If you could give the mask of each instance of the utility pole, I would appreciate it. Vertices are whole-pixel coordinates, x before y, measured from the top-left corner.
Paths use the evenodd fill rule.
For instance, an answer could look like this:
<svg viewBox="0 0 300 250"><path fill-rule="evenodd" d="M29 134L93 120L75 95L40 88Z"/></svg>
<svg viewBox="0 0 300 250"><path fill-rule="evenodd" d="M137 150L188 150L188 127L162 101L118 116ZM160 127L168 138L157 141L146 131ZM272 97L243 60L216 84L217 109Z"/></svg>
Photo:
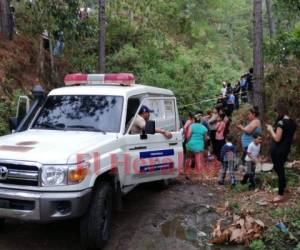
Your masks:
<svg viewBox="0 0 300 250"><path fill-rule="evenodd" d="M106 25L105 6L105 0L99 0L99 18L98 16L99 22L99 50L98 67L98 71L101 73L105 73L105 41Z"/></svg>
<svg viewBox="0 0 300 250"><path fill-rule="evenodd" d="M264 101L264 73L263 50L263 33L262 10L262 0L253 0L253 9L254 25L253 32L254 30L253 39L253 48L254 76L253 83L254 105L258 106L262 119L264 116L264 106L265 108Z"/></svg>

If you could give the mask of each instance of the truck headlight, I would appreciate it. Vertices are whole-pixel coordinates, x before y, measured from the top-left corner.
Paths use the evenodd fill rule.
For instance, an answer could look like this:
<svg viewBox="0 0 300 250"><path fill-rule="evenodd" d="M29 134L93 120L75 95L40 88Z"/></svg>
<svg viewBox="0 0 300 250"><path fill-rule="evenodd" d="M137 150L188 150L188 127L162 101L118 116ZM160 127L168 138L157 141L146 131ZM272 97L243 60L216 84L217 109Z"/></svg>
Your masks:
<svg viewBox="0 0 300 250"><path fill-rule="evenodd" d="M67 185L67 177L68 167L63 165L48 165L50 166L45 165L42 169L42 185L45 186L52 186L63 185Z"/></svg>
<svg viewBox="0 0 300 250"><path fill-rule="evenodd" d="M77 184L83 181L88 174L90 165L89 162L81 162L81 163L74 165L44 165L42 168L42 186L57 186L66 185Z"/></svg>

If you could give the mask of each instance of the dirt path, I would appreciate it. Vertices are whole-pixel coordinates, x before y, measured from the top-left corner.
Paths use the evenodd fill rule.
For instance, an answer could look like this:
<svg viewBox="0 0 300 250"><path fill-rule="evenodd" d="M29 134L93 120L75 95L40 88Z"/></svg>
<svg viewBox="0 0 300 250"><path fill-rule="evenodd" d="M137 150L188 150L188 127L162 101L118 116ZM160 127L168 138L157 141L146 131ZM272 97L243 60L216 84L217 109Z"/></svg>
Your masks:
<svg viewBox="0 0 300 250"><path fill-rule="evenodd" d="M212 208L219 200L222 196L222 190L210 185L204 185L188 182L183 179L172 184L168 189L161 191L155 190L151 187L147 185L138 187L124 198L124 211L115 214L114 218L112 236L105 250L114 249L171 249L206 249L205 244L212 226L219 217ZM80 250L79 229L76 221L55 223L48 225L38 225L9 221L7 225L1 230L0 237L0 250L13 250L17 249L24 250Z"/></svg>

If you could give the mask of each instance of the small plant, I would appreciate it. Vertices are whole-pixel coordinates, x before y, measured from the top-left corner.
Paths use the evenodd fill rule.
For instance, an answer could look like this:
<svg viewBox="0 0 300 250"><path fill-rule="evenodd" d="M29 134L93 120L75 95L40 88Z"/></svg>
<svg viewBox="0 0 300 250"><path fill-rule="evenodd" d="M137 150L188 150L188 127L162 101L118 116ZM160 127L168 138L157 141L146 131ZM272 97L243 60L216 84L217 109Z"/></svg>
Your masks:
<svg viewBox="0 0 300 250"><path fill-rule="evenodd" d="M238 202L233 202L229 204L229 208L235 213L238 214L240 211L241 206L240 205Z"/></svg>
<svg viewBox="0 0 300 250"><path fill-rule="evenodd" d="M294 250L300 250L300 243L298 243Z"/></svg>
<svg viewBox="0 0 300 250"><path fill-rule="evenodd" d="M266 173L262 172L258 174L256 178L256 182L259 187L265 189L272 189L277 187L278 186L278 182L277 178L274 173Z"/></svg>
<svg viewBox="0 0 300 250"><path fill-rule="evenodd" d="M248 189L248 185L237 184L234 188L233 190L236 192L246 192L250 189Z"/></svg>
<svg viewBox="0 0 300 250"><path fill-rule="evenodd" d="M300 220L298 219L292 222L291 223L291 224L295 229L300 230ZM298 249L300 250L300 248Z"/></svg>
<svg viewBox="0 0 300 250"><path fill-rule="evenodd" d="M289 187L298 187L299 181L299 175L296 173L291 169L287 169L286 171L287 185Z"/></svg>
<svg viewBox="0 0 300 250"><path fill-rule="evenodd" d="M17 101L19 97L19 96L24 95L24 91L20 90L15 90L7 99L0 102L0 135L4 135L9 133L10 131L9 132L8 120L10 116L15 116L16 112Z"/></svg>
<svg viewBox="0 0 300 250"><path fill-rule="evenodd" d="M265 250L267 249L263 241L261 240L255 240L251 242L250 247L249 245L250 250Z"/></svg>

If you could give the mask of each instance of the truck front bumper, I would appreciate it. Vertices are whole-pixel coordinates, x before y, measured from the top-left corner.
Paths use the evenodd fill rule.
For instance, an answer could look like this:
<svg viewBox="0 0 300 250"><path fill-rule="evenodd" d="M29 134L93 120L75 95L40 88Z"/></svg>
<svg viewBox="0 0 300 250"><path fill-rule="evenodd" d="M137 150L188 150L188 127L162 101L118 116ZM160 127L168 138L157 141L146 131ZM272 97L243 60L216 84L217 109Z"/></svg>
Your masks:
<svg viewBox="0 0 300 250"><path fill-rule="evenodd" d="M12 218L22 220L34 221L43 223L65 219L79 217L87 211L91 196L91 189L75 192L40 192L16 190L3 188L0 188L0 218Z"/></svg>

